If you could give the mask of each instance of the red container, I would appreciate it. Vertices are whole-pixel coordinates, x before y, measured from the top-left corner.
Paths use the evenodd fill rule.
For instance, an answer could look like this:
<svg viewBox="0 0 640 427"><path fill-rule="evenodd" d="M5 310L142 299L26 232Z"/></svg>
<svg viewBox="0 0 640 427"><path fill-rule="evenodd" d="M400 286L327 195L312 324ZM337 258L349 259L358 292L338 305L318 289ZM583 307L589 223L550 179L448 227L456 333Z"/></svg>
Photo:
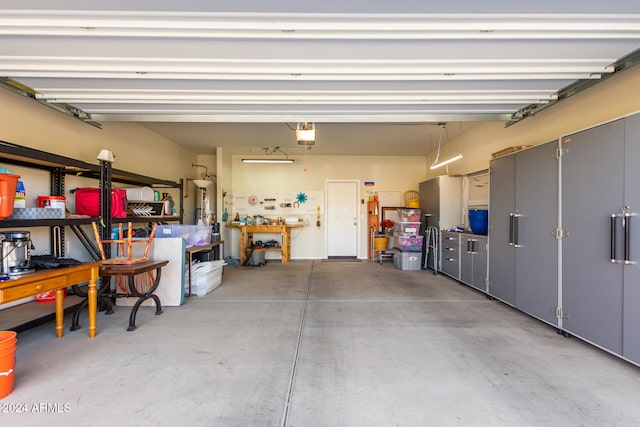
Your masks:
<svg viewBox="0 0 640 427"><path fill-rule="evenodd" d="M35 296L35 300L38 304L39 303L55 302L55 290L51 290L43 293L38 294ZM65 299L67 296L67 289L65 288L63 294Z"/></svg>
<svg viewBox="0 0 640 427"><path fill-rule="evenodd" d="M4 219L12 216L17 184L20 175L0 173L0 219Z"/></svg>
<svg viewBox="0 0 640 427"><path fill-rule="evenodd" d="M59 208L66 209L66 196L38 196L37 201L38 207L43 208Z"/></svg>
<svg viewBox="0 0 640 427"><path fill-rule="evenodd" d="M75 190L76 206L76 214L87 215L91 217L100 217L100 204L99 206L100 190L97 188L79 188ZM111 194L111 212L113 218L127 218L127 213L126 211L127 207L126 190L122 189L112 189Z"/></svg>

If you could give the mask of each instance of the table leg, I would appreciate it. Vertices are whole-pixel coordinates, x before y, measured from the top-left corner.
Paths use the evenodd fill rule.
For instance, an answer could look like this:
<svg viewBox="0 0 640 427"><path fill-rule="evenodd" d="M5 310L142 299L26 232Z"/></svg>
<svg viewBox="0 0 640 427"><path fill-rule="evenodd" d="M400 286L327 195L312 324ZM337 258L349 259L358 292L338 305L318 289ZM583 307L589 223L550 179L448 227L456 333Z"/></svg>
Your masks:
<svg viewBox="0 0 640 427"><path fill-rule="evenodd" d="M97 300L97 290L96 286L99 274L99 268L95 267L91 272L91 276L90 280L88 284L88 301L89 323L89 334L91 338L94 338L96 334Z"/></svg>
<svg viewBox="0 0 640 427"><path fill-rule="evenodd" d="M247 236L247 232L245 228L241 226L240 233L240 264L244 264L244 262L246 259L246 254Z"/></svg>
<svg viewBox="0 0 640 427"><path fill-rule="evenodd" d="M63 332L64 304L64 288L59 288L61 289L56 289L55 294L55 299L56 311L55 315L56 321L56 332L57 338L61 338L63 336Z"/></svg>
<svg viewBox="0 0 640 427"><path fill-rule="evenodd" d="M138 299L133 306L130 314L128 331L134 331L137 327L135 323L137 312L143 302L148 299L152 299L155 303L156 307L155 315L159 315L163 313L161 303L159 297L154 293L158 287L161 277L161 269L160 267L156 269L154 281L150 289L143 293L137 289L135 281L135 276L127 276L128 290L130 294L138 297ZM148 274L146 272L141 274Z"/></svg>
<svg viewBox="0 0 640 427"><path fill-rule="evenodd" d="M192 278L191 266L192 262L192 254L190 251L188 254L188 258L187 262L188 262L187 268L188 274L188 295L186 296L190 297L192 294L191 282Z"/></svg>
<svg viewBox="0 0 640 427"><path fill-rule="evenodd" d="M290 258L290 234L286 228L285 228L283 232L283 241L284 239L282 250L282 257L281 262L284 263L288 262Z"/></svg>

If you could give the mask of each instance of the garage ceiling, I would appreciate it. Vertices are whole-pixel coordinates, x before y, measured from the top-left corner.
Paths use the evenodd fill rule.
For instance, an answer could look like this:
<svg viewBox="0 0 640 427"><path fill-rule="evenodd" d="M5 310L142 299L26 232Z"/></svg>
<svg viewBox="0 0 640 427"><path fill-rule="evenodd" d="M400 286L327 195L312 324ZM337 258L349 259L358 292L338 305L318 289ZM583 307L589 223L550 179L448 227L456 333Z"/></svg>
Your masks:
<svg viewBox="0 0 640 427"><path fill-rule="evenodd" d="M86 120L101 123L112 121L138 122L197 153L210 155L218 145L239 153L262 151L261 147L279 145L294 153L298 148L291 128L298 122L316 122L318 135L312 154L386 154L425 155L440 132L439 122L447 123L450 139L482 120L507 122L525 117L529 111L562 98L563 89L577 83L601 79L616 71L619 60L633 56L640 46L640 2L575 0L534 2L451 0L446 2L354 0L312 2L291 0L218 2L210 1L123 1L95 2L71 0L6 0L0 3L0 77L22 84L40 101L63 108Z"/></svg>

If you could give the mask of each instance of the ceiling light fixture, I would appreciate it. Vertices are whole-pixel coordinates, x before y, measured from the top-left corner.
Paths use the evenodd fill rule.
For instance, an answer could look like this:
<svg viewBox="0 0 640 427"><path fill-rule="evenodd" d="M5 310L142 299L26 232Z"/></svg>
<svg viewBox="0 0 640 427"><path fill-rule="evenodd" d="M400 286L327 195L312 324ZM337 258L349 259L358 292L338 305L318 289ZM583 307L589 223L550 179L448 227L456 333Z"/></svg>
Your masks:
<svg viewBox="0 0 640 427"><path fill-rule="evenodd" d="M302 122L304 123L298 123L296 129L296 138L299 145L315 145L315 127L314 123Z"/></svg>
<svg viewBox="0 0 640 427"><path fill-rule="evenodd" d="M438 163L433 164L430 168L431 170L436 169L440 167L453 162L462 158L463 158L463 156L460 152L459 154L453 157L446 160L442 161Z"/></svg>
<svg viewBox="0 0 640 427"><path fill-rule="evenodd" d="M439 138L437 151L435 159L433 163L430 167L431 170L436 169L442 166L446 165L455 161L463 158L462 152L446 160L440 161L439 162L441 144L442 140L443 133L446 133L446 144L448 148L448 132L446 128L446 123L440 123L439 125L441 129Z"/></svg>
<svg viewBox="0 0 640 427"><path fill-rule="evenodd" d="M250 159L242 159L242 163L273 163L277 164L292 163L295 161L293 159L289 159L287 153L279 148L281 147L276 146L272 150L267 147L263 147L265 154L268 155L274 153L279 152L285 155L285 158L272 158Z"/></svg>
<svg viewBox="0 0 640 427"><path fill-rule="evenodd" d="M242 159L242 162L247 163L292 163L295 161L292 159Z"/></svg>

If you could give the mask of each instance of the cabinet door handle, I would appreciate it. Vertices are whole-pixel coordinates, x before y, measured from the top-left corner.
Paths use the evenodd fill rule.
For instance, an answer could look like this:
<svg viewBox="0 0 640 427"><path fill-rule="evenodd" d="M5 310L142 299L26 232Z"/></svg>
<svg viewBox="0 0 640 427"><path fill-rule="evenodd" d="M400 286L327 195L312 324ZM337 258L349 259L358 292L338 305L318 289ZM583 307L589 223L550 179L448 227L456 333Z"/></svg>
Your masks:
<svg viewBox="0 0 640 427"><path fill-rule="evenodd" d="M515 214L511 213L509 215L509 245L512 246L514 245L514 237L513 239L514 233L514 215Z"/></svg>
<svg viewBox="0 0 640 427"><path fill-rule="evenodd" d="M637 214L631 213L625 213L623 218L624 236L624 264L632 264L630 249L631 239L631 218Z"/></svg>
<svg viewBox="0 0 640 427"><path fill-rule="evenodd" d="M519 214L514 214L513 217L513 246L516 247L520 247L519 240L519 219L521 215Z"/></svg>
<svg viewBox="0 0 640 427"><path fill-rule="evenodd" d="M618 214L611 214L610 219L610 261L613 263L617 262L616 246L616 234L617 222Z"/></svg>

